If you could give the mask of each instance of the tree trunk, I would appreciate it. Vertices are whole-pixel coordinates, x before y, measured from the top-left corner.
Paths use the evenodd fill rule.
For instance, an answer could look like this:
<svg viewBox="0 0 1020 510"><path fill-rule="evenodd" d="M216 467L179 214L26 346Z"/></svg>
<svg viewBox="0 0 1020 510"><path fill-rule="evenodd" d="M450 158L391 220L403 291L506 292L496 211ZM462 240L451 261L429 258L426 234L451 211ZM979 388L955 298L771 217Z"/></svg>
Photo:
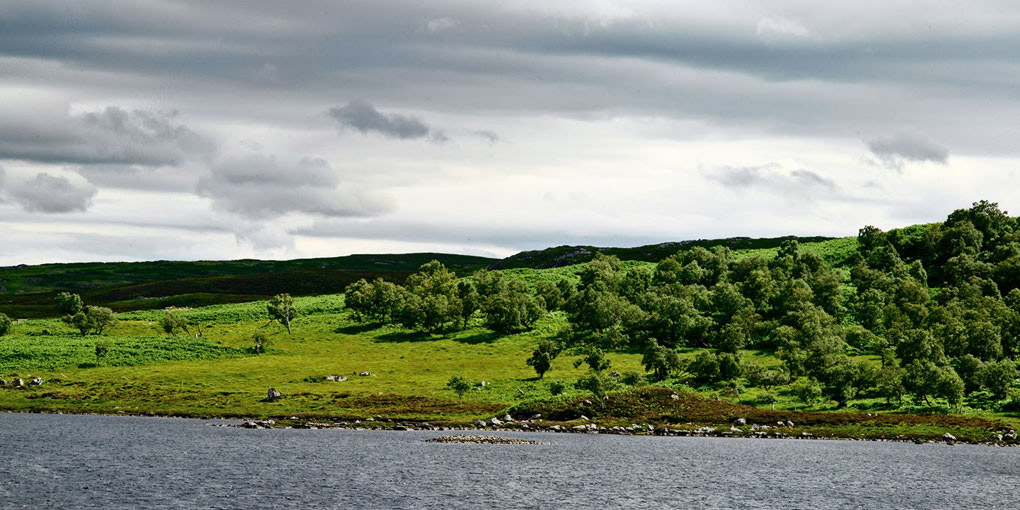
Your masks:
<svg viewBox="0 0 1020 510"><path fill-rule="evenodd" d="M287 331L288 329L288 334L290 335L292 334L290 321L289 318L285 323Z"/></svg>

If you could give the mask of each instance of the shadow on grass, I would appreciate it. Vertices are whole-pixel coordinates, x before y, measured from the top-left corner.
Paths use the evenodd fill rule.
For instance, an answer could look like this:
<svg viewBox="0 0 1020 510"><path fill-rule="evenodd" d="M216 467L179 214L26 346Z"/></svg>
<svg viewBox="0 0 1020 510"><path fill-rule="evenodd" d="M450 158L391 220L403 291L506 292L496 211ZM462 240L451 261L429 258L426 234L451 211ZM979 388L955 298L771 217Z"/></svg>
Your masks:
<svg viewBox="0 0 1020 510"><path fill-rule="evenodd" d="M359 324L338 327L334 329L334 333L349 334L359 334L381 328L384 324L376 321L371 323Z"/></svg>
<svg viewBox="0 0 1020 510"><path fill-rule="evenodd" d="M480 332L466 336L453 338L454 341L461 343L470 344L475 345L473 344L492 343L504 335L499 334L491 331L483 331L485 332Z"/></svg>
<svg viewBox="0 0 1020 510"><path fill-rule="evenodd" d="M394 332L386 333L375 337L375 342L386 343L417 342L438 340L444 337L429 334L425 332L415 331L396 331Z"/></svg>

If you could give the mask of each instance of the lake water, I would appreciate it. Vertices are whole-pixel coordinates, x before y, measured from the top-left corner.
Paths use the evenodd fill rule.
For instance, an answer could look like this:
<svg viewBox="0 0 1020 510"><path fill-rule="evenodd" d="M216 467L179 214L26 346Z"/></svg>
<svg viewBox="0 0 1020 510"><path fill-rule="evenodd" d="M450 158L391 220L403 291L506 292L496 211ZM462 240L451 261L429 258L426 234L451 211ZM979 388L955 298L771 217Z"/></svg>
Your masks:
<svg viewBox="0 0 1020 510"><path fill-rule="evenodd" d="M1020 503L1020 448L839 441L656 437L508 432L503 435L548 441L552 445L486 445L425 443L425 439L449 433L329 430L254 430L219 427L203 420L0 413L0 508L293 508L565 508L569 507L686 508L1016 508Z"/></svg>

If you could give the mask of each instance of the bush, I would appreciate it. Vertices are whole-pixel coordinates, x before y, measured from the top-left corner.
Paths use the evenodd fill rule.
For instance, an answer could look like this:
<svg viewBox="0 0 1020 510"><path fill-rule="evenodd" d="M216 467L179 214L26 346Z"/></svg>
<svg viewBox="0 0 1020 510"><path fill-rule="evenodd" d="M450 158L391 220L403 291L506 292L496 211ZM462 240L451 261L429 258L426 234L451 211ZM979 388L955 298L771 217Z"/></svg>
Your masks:
<svg viewBox="0 0 1020 510"><path fill-rule="evenodd" d="M549 385L550 394L554 396L559 395L565 392L567 388L567 384L562 381L552 381Z"/></svg>
<svg viewBox="0 0 1020 510"><path fill-rule="evenodd" d="M817 380L807 377L796 380L791 386L792 393L802 402L810 405L820 400L823 394L821 386Z"/></svg>
<svg viewBox="0 0 1020 510"><path fill-rule="evenodd" d="M0 336L3 336L9 333L12 329L12 322L8 316L0 312Z"/></svg>
<svg viewBox="0 0 1020 510"><path fill-rule="evenodd" d="M627 371L622 374L621 373L620 382L626 385L638 387L647 385L644 375L639 372L635 371Z"/></svg>

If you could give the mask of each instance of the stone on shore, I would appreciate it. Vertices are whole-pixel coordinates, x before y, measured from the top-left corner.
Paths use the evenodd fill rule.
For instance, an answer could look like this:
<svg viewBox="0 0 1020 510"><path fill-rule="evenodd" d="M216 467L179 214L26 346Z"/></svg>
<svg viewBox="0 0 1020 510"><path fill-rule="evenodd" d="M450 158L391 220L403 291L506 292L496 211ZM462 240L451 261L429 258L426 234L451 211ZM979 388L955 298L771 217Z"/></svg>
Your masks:
<svg viewBox="0 0 1020 510"><path fill-rule="evenodd" d="M507 437L487 436L453 435L455 436L442 436L429 439L425 442L438 443L454 443L477 444L491 444L514 445L547 445L552 443L537 441L520 439Z"/></svg>
<svg viewBox="0 0 1020 510"><path fill-rule="evenodd" d="M282 394L278 391L271 387L267 390L267 397L262 401L267 402L275 402L282 398Z"/></svg>

